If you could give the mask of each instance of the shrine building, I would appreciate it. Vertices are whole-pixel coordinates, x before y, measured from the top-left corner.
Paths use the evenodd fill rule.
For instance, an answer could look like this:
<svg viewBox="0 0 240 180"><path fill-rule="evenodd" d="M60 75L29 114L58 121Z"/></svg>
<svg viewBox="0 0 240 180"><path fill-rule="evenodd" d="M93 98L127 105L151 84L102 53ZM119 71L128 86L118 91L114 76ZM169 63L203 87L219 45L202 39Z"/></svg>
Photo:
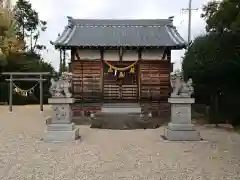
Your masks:
<svg viewBox="0 0 240 180"><path fill-rule="evenodd" d="M167 101L171 91L170 80L170 74L173 70L173 66L171 62L171 50L179 50L185 48L187 44L174 27L172 19L127 19L123 20L111 19L74 19L68 16L68 24L64 30L52 44L63 53L63 61L66 57L65 54L66 50L71 50L71 61L69 64L69 71L74 74L73 85L73 95L76 99L77 103L82 104L94 103L100 106L104 103L132 103L147 104L151 108L161 112L167 111L169 107Z"/></svg>

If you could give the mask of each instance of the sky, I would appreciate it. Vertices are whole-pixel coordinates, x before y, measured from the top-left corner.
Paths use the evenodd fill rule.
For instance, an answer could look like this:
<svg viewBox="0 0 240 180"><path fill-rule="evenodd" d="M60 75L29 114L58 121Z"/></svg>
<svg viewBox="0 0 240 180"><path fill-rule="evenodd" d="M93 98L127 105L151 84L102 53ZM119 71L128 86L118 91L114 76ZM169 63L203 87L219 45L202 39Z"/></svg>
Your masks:
<svg viewBox="0 0 240 180"><path fill-rule="evenodd" d="M57 70L59 65L59 54L50 43L50 41L54 41L57 37L57 35L63 31L65 25L67 25L67 16L71 16L74 18L116 19L160 19L167 18L174 15L174 24L181 35L187 42L188 26L188 12L183 10L184 8L188 8L188 0L30 0L34 9L38 12L41 20L47 21L47 28L46 32L42 33L39 42L47 46L47 51L43 52L44 60L50 62ZM200 18L202 6L210 0L192 0L192 8L194 9L198 8L198 10L192 10L192 34L191 38L193 39L198 36L205 33L205 24L204 20ZM184 54L184 50L180 50L178 51L172 51L172 62L174 62L174 69L181 68L181 58Z"/></svg>

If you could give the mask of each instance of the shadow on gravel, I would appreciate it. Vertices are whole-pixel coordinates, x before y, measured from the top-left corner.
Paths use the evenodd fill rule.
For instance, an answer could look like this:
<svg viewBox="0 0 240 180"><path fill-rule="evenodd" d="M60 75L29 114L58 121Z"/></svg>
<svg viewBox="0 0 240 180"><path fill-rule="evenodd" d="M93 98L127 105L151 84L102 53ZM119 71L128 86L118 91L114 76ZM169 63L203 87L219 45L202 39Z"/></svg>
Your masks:
<svg viewBox="0 0 240 180"><path fill-rule="evenodd" d="M160 117L149 118L145 116L144 118L140 118L138 114L124 114L126 115L120 114L106 114L100 113L102 114L97 114L96 117L91 120L91 128L108 129L122 130L139 129L154 129L158 128L164 124L167 120L166 119L158 118Z"/></svg>
<svg viewBox="0 0 240 180"><path fill-rule="evenodd" d="M91 125L91 119L89 117L85 116L75 116L77 117L73 117L73 122L77 125Z"/></svg>

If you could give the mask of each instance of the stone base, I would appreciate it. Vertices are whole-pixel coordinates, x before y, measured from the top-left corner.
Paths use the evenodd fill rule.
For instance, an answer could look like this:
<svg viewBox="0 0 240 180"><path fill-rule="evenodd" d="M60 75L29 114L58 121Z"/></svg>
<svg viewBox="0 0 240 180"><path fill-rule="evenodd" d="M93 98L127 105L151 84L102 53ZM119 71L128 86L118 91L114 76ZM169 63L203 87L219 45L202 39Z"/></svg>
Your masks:
<svg viewBox="0 0 240 180"><path fill-rule="evenodd" d="M52 131L45 131L44 138L45 141L51 141L49 142L58 141L72 141L76 140L80 137L79 134L79 129L77 128L71 131L56 131L58 130Z"/></svg>
<svg viewBox="0 0 240 180"><path fill-rule="evenodd" d="M75 99L74 98L60 97L55 97L53 98L49 98L48 101L49 104L71 104L75 103Z"/></svg>
<svg viewBox="0 0 240 180"><path fill-rule="evenodd" d="M47 127L47 131L73 131L75 128L75 124L73 123L69 123L71 124L49 124Z"/></svg>
<svg viewBox="0 0 240 180"><path fill-rule="evenodd" d="M201 140L200 133L195 130L172 130L168 128L167 127L164 131L164 135L167 140L174 141L199 141Z"/></svg>

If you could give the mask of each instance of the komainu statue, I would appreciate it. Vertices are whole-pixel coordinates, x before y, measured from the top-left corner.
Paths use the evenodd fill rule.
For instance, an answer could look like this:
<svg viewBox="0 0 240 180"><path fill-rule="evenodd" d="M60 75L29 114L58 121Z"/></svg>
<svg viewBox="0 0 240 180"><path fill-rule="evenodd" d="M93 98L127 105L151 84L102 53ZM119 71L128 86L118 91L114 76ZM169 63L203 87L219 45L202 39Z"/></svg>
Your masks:
<svg viewBox="0 0 240 180"><path fill-rule="evenodd" d="M170 78L172 89L173 87L173 92L171 93L171 97L191 97L192 93L193 95L194 89L192 85L192 83L193 83L191 78L186 82L184 82L182 74L180 72L176 72L178 73L171 74L171 80Z"/></svg>
<svg viewBox="0 0 240 180"><path fill-rule="evenodd" d="M67 72L63 72L57 81L55 81L52 77L51 80L51 85L49 91L51 93L52 97L64 97L68 98L72 97L72 93L69 92L70 88L71 90L72 82L72 75L73 77L72 73Z"/></svg>

